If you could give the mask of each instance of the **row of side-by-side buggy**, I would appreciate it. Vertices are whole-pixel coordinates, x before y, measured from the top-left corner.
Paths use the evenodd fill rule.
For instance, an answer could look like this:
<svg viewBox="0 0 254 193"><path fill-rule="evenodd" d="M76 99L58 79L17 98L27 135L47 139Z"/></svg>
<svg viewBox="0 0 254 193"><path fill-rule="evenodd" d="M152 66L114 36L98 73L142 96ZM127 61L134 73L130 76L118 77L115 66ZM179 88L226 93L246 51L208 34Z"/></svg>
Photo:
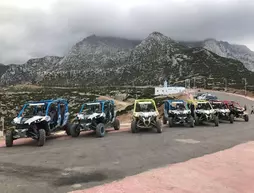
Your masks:
<svg viewBox="0 0 254 193"><path fill-rule="evenodd" d="M168 123L169 127L179 124L189 125L190 127L194 127L194 125L198 125L205 122L212 122L215 126L219 126L219 120L225 120L233 123L235 118L242 118L247 122L249 119L247 111L246 113L246 108L241 107L237 102L231 101L221 101L217 100L213 101L199 100L189 100L186 102L182 100L168 100L164 102L163 125Z"/></svg>
<svg viewBox="0 0 254 193"><path fill-rule="evenodd" d="M83 103L79 112L75 117L74 121L69 121L68 101L64 99L57 99L53 100L43 100L36 102L34 101L26 103L16 117L12 120L13 127L6 131L5 139L7 148L13 146L13 141L20 138L31 138L37 141L38 146L43 146L46 140L46 137L57 131L62 130L73 137L78 137L82 131L95 131L97 137L104 137L107 128L112 127L116 130L120 130L120 123L116 116L115 105L113 100L95 100L97 101ZM242 108L239 104L233 101L223 101L189 100L186 102L182 100L164 100L164 110L162 120L164 125L168 123L169 127L173 127L175 125L189 125L191 128L204 122L212 122L215 126L219 126L219 120L226 120L233 124L235 118L243 118L246 122L249 121L248 113L246 112L246 108ZM134 107L131 125L131 129L132 133L137 133L141 129L155 129L157 133L162 133L162 128L160 116L154 100L150 99L140 99L134 101Z"/></svg>
<svg viewBox="0 0 254 193"><path fill-rule="evenodd" d="M100 137L104 136L106 132L106 128L113 126L115 130L120 130L120 123L116 116L115 106L113 100L97 100L93 102L84 103L81 108L80 112L76 115L75 119L71 124L69 120L68 101L64 99L56 99L54 100L47 100L35 101L27 102L22 108L17 117L13 119L12 123L13 127L6 131L5 141L7 147L11 147L13 145L13 141L20 138L31 138L37 141L37 146L43 146L46 140L46 137L57 131L62 130L66 131L66 135L70 135L73 137L78 137L81 131L87 131L92 130L96 132L96 136Z"/></svg>

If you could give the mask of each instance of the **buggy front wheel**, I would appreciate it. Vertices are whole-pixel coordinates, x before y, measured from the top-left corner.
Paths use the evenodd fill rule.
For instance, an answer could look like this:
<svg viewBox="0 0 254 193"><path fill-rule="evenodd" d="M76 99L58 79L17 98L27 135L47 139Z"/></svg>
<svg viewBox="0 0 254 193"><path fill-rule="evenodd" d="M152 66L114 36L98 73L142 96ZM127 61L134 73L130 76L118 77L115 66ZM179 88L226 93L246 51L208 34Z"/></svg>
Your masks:
<svg viewBox="0 0 254 193"><path fill-rule="evenodd" d="M131 129L132 133L137 133L138 132L137 125L136 121L135 120L131 122Z"/></svg>
<svg viewBox="0 0 254 193"><path fill-rule="evenodd" d="M168 122L169 127L173 127L173 118L171 117L169 117Z"/></svg>
<svg viewBox="0 0 254 193"><path fill-rule="evenodd" d="M214 116L214 122L216 127L219 126L219 120L218 116Z"/></svg>
<svg viewBox="0 0 254 193"><path fill-rule="evenodd" d="M68 122L65 126L65 131L68 136L72 135L71 134L70 130L70 126Z"/></svg>
<svg viewBox="0 0 254 193"><path fill-rule="evenodd" d="M193 117L190 117L189 119L189 123L190 127L192 127L193 129L194 125L194 121Z"/></svg>
<svg viewBox="0 0 254 193"><path fill-rule="evenodd" d="M162 127L161 122L158 118L158 120L156 120L156 127L157 133L162 133Z"/></svg>
<svg viewBox="0 0 254 193"><path fill-rule="evenodd" d="M231 113L229 117L230 123L233 123L234 121L234 115L232 114Z"/></svg>
<svg viewBox="0 0 254 193"><path fill-rule="evenodd" d="M78 137L80 134L80 125L78 124L72 124L70 127L70 133L72 137Z"/></svg>
<svg viewBox="0 0 254 193"><path fill-rule="evenodd" d="M165 117L163 115L163 123L164 125L167 124L167 121Z"/></svg>
<svg viewBox="0 0 254 193"><path fill-rule="evenodd" d="M99 123L96 127L96 136L99 137L104 137L106 132L105 129L105 125L103 123Z"/></svg>
<svg viewBox="0 0 254 193"><path fill-rule="evenodd" d="M45 144L46 138L46 133L44 129L39 129L38 132L39 137L38 135L38 141L37 145L39 146L43 146Z"/></svg>

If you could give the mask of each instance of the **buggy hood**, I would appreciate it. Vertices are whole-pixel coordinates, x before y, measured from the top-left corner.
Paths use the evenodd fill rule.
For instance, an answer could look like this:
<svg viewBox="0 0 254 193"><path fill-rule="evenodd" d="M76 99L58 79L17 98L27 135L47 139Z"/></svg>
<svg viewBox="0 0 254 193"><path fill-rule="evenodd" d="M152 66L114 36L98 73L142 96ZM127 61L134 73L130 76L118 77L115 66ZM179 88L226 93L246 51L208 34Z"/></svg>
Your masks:
<svg viewBox="0 0 254 193"><path fill-rule="evenodd" d="M156 111L154 112L135 112L135 114L134 114L136 117L139 116L147 117L152 116L157 116L158 114Z"/></svg>
<svg viewBox="0 0 254 193"><path fill-rule="evenodd" d="M22 117L18 117L14 118L13 122L16 124L26 124L31 125L29 124L36 122L34 123L44 121L50 122L49 121L52 119L48 116L40 116L36 115L38 116L33 116L32 118L28 118L28 119ZM22 120L24 120L24 123L22 123Z"/></svg>
<svg viewBox="0 0 254 193"><path fill-rule="evenodd" d="M218 108L214 109L215 111L223 113L229 113L231 111L228 109L218 109L220 108L216 109Z"/></svg>
<svg viewBox="0 0 254 193"><path fill-rule="evenodd" d="M85 114L80 113L77 115L78 119L83 119L81 120L86 119L92 119L98 116L103 117L105 117L105 113L94 113L89 115L85 115Z"/></svg>
<svg viewBox="0 0 254 193"><path fill-rule="evenodd" d="M215 113L215 110L214 109L208 110L200 109L195 111L198 113L203 113L208 114Z"/></svg>
<svg viewBox="0 0 254 193"><path fill-rule="evenodd" d="M169 110L169 113L180 114L187 114L191 112L190 110Z"/></svg>

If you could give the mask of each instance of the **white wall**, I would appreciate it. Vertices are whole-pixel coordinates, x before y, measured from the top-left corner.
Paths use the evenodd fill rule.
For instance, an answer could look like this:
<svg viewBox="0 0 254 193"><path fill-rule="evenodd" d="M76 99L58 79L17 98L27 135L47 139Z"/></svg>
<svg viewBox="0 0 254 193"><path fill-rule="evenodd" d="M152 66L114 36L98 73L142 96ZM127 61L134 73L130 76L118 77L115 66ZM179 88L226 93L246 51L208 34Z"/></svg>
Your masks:
<svg viewBox="0 0 254 193"><path fill-rule="evenodd" d="M155 87L155 95L162 95L175 94L183 92L186 90L185 87Z"/></svg>

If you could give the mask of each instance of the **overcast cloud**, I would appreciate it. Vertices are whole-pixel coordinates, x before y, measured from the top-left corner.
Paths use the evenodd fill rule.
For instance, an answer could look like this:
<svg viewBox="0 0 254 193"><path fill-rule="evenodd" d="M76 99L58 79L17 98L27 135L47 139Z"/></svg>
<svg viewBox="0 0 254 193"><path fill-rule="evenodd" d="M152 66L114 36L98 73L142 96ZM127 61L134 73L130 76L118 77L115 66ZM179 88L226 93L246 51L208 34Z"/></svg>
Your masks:
<svg viewBox="0 0 254 193"><path fill-rule="evenodd" d="M178 40L202 40L208 38L215 38L219 40L225 40L234 43L245 44L254 51L254 0L21 0L0 0L0 63L25 63L29 58L41 57L48 55L54 55L63 56L76 42L81 40L87 36L93 34L105 36L115 36L139 39L144 38L150 33L154 31L159 31L172 38Z"/></svg>

